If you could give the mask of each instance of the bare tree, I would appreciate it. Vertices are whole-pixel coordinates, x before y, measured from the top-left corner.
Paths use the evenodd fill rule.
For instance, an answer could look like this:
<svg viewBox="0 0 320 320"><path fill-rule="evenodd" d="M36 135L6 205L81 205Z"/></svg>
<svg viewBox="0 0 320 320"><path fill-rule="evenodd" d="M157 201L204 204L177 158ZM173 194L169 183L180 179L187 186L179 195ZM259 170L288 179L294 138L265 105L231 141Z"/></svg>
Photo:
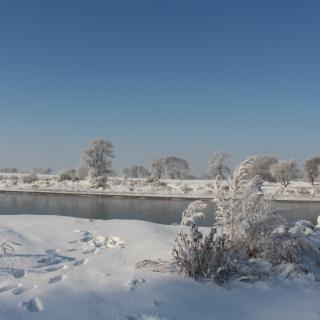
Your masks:
<svg viewBox="0 0 320 320"><path fill-rule="evenodd" d="M311 182L312 186L314 183L315 179L319 176L320 172L320 156L317 156L310 159L304 161L303 166L303 168L307 181Z"/></svg>
<svg viewBox="0 0 320 320"><path fill-rule="evenodd" d="M164 167L166 173L170 179L183 179L187 177L188 175L189 169L189 165L187 161L183 159L174 156L170 156L163 159L163 163Z"/></svg>
<svg viewBox="0 0 320 320"><path fill-rule="evenodd" d="M212 157L209 161L208 164L208 174L211 179L216 179L217 177L221 177L224 179L230 174L230 170L228 166L225 163L226 159L231 156L230 155L223 151L217 151Z"/></svg>
<svg viewBox="0 0 320 320"><path fill-rule="evenodd" d="M110 173L112 162L112 158L114 158L113 151L113 145L111 141L103 139L96 139L91 142L88 148L84 151L83 158L83 164L87 167L89 171L89 175L94 178L95 177L106 176Z"/></svg>
<svg viewBox="0 0 320 320"><path fill-rule="evenodd" d="M287 187L290 183L290 181L298 176L298 168L296 162L293 160L283 160L285 161L280 161L277 163L271 166L270 171L273 177L285 187Z"/></svg>
<svg viewBox="0 0 320 320"><path fill-rule="evenodd" d="M249 170L249 174L251 178L253 178L258 175L259 176L265 181L274 182L275 180L270 171L271 166L275 164L279 161L276 157L267 155L265 156L255 156L252 164L248 170Z"/></svg>

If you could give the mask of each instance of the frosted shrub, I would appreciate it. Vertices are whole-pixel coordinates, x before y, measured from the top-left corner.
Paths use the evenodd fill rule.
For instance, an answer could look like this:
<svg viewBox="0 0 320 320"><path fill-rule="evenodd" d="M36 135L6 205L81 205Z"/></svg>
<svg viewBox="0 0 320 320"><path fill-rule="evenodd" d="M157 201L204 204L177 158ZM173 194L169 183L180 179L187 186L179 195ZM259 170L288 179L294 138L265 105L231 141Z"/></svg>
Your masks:
<svg viewBox="0 0 320 320"><path fill-rule="evenodd" d="M32 173L31 173L27 175L22 178L23 183L28 184L32 184L39 180L38 176L36 175L38 174Z"/></svg>
<svg viewBox="0 0 320 320"><path fill-rule="evenodd" d="M227 280L234 269L234 267L230 261L230 250L227 249L227 239L225 235L217 235L216 228L211 228L210 232L206 237L201 233L196 225L192 224L190 231L186 233L182 231L178 234L173 252L173 256L177 265L181 272L197 280L209 279L213 280L219 284L223 284Z"/></svg>
<svg viewBox="0 0 320 320"><path fill-rule="evenodd" d="M18 176L14 175L10 177L11 183L12 181L12 185L16 186L17 185L19 180Z"/></svg>
<svg viewBox="0 0 320 320"><path fill-rule="evenodd" d="M245 250L249 257L253 252L260 251L263 242L267 241L270 234L279 223L283 222L281 217L276 210L272 210L261 189L264 180L257 176L253 179L250 179L250 169L256 158L252 156L240 164L235 170L233 177L230 177L225 181L218 179L213 190L213 201L217 206L215 226L222 230L222 232L227 234L230 239L239 250Z"/></svg>
<svg viewBox="0 0 320 320"><path fill-rule="evenodd" d="M205 216L203 212L203 210L205 210L207 206L208 205L199 200L193 202L183 211L182 216L181 225L191 225L195 223L196 221L197 220Z"/></svg>
<svg viewBox="0 0 320 320"><path fill-rule="evenodd" d="M173 256L180 271L196 279L211 279L221 284L232 275L239 278L244 277L248 279L259 279L278 272L282 264L290 264L298 271L308 272L313 271L315 266L320 266L320 258L319 243L313 240L313 228L304 221L298 221L294 227L285 224L283 219L277 210L273 210L261 189L263 180L258 176L250 180L250 168L254 160L253 156L240 164L235 170L234 175L226 180L217 179L213 192L213 201L217 207L215 215L215 220L208 236L204 237L195 224L195 220L203 216L204 205L199 201L192 203L182 214L182 228L177 236L173 252ZM184 225L193 224L188 230Z"/></svg>
<svg viewBox="0 0 320 320"><path fill-rule="evenodd" d="M302 230L302 228L290 228L286 226L281 226L275 229L270 240L265 243L264 258L269 261L274 265L280 264L284 262L295 264L301 271L310 272L315 265L320 266L320 253L319 249Z"/></svg>
<svg viewBox="0 0 320 320"><path fill-rule="evenodd" d="M91 182L91 187L94 188L105 188L107 184L108 178L108 176L106 175L101 175L103 176L96 177L92 177Z"/></svg>
<svg viewBox="0 0 320 320"><path fill-rule="evenodd" d="M59 174L58 182L65 181L74 181L78 180L77 174L75 169L63 169Z"/></svg>

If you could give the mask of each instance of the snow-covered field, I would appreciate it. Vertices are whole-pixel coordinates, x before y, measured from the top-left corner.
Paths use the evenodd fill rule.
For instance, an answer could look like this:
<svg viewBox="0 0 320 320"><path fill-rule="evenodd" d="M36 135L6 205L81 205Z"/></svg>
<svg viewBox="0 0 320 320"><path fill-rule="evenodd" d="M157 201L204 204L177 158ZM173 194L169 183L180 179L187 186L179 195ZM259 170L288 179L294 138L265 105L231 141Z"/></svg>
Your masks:
<svg viewBox="0 0 320 320"><path fill-rule="evenodd" d="M148 182L144 179L139 179L115 177L109 178L106 188L92 188L89 181L85 180L75 181L59 181L58 176L54 175L39 175L38 180L33 183L23 183L24 174L0 174L0 191L19 191L42 192L70 193L115 195L138 196L172 197L195 198L211 198L214 180L163 180L156 182ZM265 183L264 189L270 196L276 194L276 199L289 200L295 200L320 201L320 184L313 186L306 182L300 181L293 181L287 188L283 188L280 184L274 183Z"/></svg>
<svg viewBox="0 0 320 320"><path fill-rule="evenodd" d="M0 258L0 319L10 320L25 319L69 319L152 320L158 319L193 320L235 320L271 320L314 320L320 319L320 283L314 280L313 275L305 275L290 280L284 279L259 281L253 284L233 282L225 287L220 287L210 282L197 282L177 274L173 266L162 261L170 259L174 240L178 227L161 225L139 221L117 220L104 221L52 216L34 216L30 215L8 216L2 215L0 219L0 235L2 239L9 238L24 245L16 247L15 254Z"/></svg>

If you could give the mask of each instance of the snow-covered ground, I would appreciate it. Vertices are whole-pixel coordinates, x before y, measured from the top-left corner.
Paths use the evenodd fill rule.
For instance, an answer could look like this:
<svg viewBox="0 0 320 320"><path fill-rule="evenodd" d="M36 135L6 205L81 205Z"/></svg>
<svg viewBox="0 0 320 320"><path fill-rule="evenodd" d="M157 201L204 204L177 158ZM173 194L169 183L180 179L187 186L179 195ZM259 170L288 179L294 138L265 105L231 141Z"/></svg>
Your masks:
<svg viewBox="0 0 320 320"><path fill-rule="evenodd" d="M214 180L162 180L159 182L148 182L144 179L139 179L115 177L109 178L106 188L92 188L89 181L85 180L75 181L59 181L58 176L54 175L39 175L39 179L33 183L23 183L24 174L0 174L0 191L19 191L42 192L72 193L89 194L121 195L132 196L178 197L189 198L211 198L214 185ZM300 181L293 181L287 188L283 188L280 184L274 183L265 183L264 188L265 192L272 196L276 193L276 199L289 200L295 200L320 201L320 184L313 186L306 182Z"/></svg>
<svg viewBox="0 0 320 320"><path fill-rule="evenodd" d="M220 287L210 282L197 282L177 274L173 266L162 261L170 260L173 243L178 227L161 225L139 221L117 220L104 221L52 216L18 215L20 216L0 216L0 238L9 238L24 245L17 247L15 254L0 258L0 319L11 320L24 319L95 320L99 319L122 320L154 320L158 319L193 320L241 320L278 320L320 320L320 283L314 280L313 275L305 275L291 280L285 279L259 281L253 284L233 282L225 287Z"/></svg>

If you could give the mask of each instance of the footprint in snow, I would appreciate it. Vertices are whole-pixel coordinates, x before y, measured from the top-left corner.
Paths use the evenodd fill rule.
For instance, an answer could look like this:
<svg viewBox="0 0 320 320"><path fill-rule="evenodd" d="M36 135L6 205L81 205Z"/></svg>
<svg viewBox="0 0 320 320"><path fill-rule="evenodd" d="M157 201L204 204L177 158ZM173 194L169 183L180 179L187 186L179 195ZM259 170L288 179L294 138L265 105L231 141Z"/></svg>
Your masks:
<svg viewBox="0 0 320 320"><path fill-rule="evenodd" d="M0 293L1 293L12 290L13 289L15 289L19 286L15 284L10 284L12 285L5 285L7 286L0 287Z"/></svg>
<svg viewBox="0 0 320 320"><path fill-rule="evenodd" d="M90 248L86 249L81 253L86 254L94 254L100 251L100 249L98 248Z"/></svg>
<svg viewBox="0 0 320 320"><path fill-rule="evenodd" d="M78 242L78 240L71 240L67 242L70 244L74 244Z"/></svg>
<svg viewBox="0 0 320 320"><path fill-rule="evenodd" d="M133 280L129 281L128 285L132 291L133 290L136 289L137 286L140 286L144 284L145 282L146 284L146 280L142 278L134 278Z"/></svg>
<svg viewBox="0 0 320 320"><path fill-rule="evenodd" d="M73 263L74 266L80 266L88 262L88 259L80 259L82 260L78 260Z"/></svg>
<svg viewBox="0 0 320 320"><path fill-rule="evenodd" d="M70 248L72 249L68 249L67 252L74 252L78 250L75 248Z"/></svg>
<svg viewBox="0 0 320 320"><path fill-rule="evenodd" d="M13 270L11 273L14 277L15 278L21 278L25 276L26 272L24 270L20 269L15 269L17 270Z"/></svg>
<svg viewBox="0 0 320 320"><path fill-rule="evenodd" d="M66 265L60 265L58 266L52 266L45 269L45 271L50 272L52 272L60 270L64 270L68 269L68 266Z"/></svg>
<svg viewBox="0 0 320 320"><path fill-rule="evenodd" d="M32 298L31 300L23 302L20 303L21 306L26 310L33 313L34 312L38 312L43 310L43 306L41 300L38 298Z"/></svg>
<svg viewBox="0 0 320 320"><path fill-rule="evenodd" d="M22 285L17 285L19 286L11 291L13 295L19 295L25 292L29 291L33 288L37 286L30 287L26 287Z"/></svg>
<svg viewBox="0 0 320 320"><path fill-rule="evenodd" d="M59 282L66 278L66 275L58 275L60 276L53 277L49 279L48 283L51 284Z"/></svg>

